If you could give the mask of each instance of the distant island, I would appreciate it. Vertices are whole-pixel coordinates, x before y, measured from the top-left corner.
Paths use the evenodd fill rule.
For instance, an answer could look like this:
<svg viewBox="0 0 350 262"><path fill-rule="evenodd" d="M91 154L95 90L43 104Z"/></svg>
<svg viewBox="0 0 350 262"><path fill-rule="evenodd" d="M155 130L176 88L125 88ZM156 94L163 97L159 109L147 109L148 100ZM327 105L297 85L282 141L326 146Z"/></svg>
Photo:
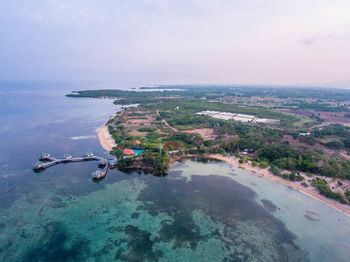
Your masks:
<svg viewBox="0 0 350 262"><path fill-rule="evenodd" d="M337 89L239 86L160 86L148 88L144 86L138 90L125 91L121 90L102 90L78 91L66 96L73 97L113 98L115 103L126 107L110 119L104 128L99 131L99 137L103 147L118 159L118 168L125 171L134 170L153 173L158 176L166 175L170 164L183 158L192 157L214 158L238 165L255 173L269 177L320 200L345 213L350 216L350 90ZM125 105L135 105L130 107Z"/></svg>

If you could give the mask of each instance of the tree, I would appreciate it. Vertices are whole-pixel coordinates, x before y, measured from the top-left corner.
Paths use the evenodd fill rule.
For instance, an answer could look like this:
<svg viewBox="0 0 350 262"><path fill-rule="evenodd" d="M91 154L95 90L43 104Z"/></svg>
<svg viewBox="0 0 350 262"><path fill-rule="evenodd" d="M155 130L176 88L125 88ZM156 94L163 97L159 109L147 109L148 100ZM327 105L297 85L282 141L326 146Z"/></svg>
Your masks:
<svg viewBox="0 0 350 262"><path fill-rule="evenodd" d="M298 173L296 177L297 182L298 181L302 181L305 180L305 177L303 176Z"/></svg>
<svg viewBox="0 0 350 262"><path fill-rule="evenodd" d="M336 149L340 149L341 148L345 145L344 144L342 141L332 141L328 142L324 145L330 148Z"/></svg>
<svg viewBox="0 0 350 262"><path fill-rule="evenodd" d="M226 154L226 153L224 149L222 148L219 149L219 154L223 155L224 157Z"/></svg>
<svg viewBox="0 0 350 262"><path fill-rule="evenodd" d="M270 171L274 174L274 175L279 176L281 175L281 171L277 166L273 165L272 165L269 170Z"/></svg>
<svg viewBox="0 0 350 262"><path fill-rule="evenodd" d="M119 148L115 148L112 152L113 156L114 155L118 158L122 157L123 155L123 150Z"/></svg>

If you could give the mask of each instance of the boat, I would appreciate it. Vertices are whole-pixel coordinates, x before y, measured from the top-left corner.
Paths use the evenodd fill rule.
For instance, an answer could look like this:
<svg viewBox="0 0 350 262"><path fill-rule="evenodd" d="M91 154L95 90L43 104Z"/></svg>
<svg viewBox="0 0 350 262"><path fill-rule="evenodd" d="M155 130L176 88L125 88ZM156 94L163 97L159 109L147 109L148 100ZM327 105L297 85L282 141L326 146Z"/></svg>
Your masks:
<svg viewBox="0 0 350 262"><path fill-rule="evenodd" d="M92 173L93 180L99 180L105 177L106 176L106 172L104 172L100 170L96 170L96 171Z"/></svg>
<svg viewBox="0 0 350 262"><path fill-rule="evenodd" d="M98 162L98 166L100 167L103 167L107 165L108 161L104 159L105 160L101 160Z"/></svg>
<svg viewBox="0 0 350 262"><path fill-rule="evenodd" d="M45 164L41 162L37 162L34 164L32 169L36 171L41 170L45 168L44 165Z"/></svg>

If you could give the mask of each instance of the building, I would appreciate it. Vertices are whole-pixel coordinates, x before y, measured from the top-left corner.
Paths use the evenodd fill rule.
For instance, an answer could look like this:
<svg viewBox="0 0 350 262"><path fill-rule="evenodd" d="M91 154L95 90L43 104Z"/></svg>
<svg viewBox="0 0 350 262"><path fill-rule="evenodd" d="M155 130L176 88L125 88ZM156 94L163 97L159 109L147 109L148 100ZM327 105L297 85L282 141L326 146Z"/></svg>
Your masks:
<svg viewBox="0 0 350 262"><path fill-rule="evenodd" d="M124 149L123 152L123 154L128 155L135 155L136 154L133 150L129 149Z"/></svg>

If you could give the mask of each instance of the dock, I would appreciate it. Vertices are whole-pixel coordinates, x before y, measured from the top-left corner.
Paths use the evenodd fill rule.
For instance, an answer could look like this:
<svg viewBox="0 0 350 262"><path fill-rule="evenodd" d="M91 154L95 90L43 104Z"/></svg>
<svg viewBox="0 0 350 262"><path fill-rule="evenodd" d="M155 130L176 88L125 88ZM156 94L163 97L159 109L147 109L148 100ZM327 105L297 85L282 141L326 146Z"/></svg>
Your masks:
<svg viewBox="0 0 350 262"><path fill-rule="evenodd" d="M39 161L42 161L36 163L33 167L33 171L38 172L43 171L43 170L58 164L65 163L77 162L92 161L99 161L99 167L103 167L103 171L99 170L95 171L92 175L94 181L99 180L104 178L110 168L116 167L117 163L117 159L112 155L108 155L104 158L102 157L96 156L92 153L90 152L81 157L75 157L75 158L70 155L66 154L61 158L56 158L47 153L42 153L39 157Z"/></svg>

